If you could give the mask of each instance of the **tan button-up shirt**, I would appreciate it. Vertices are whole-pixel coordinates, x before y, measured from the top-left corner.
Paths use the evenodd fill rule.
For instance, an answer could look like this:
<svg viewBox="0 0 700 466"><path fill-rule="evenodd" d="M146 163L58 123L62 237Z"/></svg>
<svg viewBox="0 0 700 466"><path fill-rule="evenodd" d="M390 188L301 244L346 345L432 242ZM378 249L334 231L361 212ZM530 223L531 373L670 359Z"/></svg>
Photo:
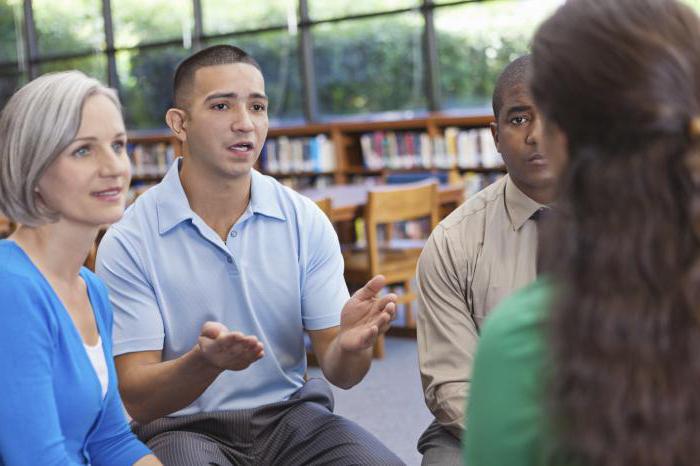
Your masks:
<svg viewBox="0 0 700 466"><path fill-rule="evenodd" d="M461 436L465 423L465 404L468 396L474 357L483 320L499 301L536 278L537 224L529 218L542 206L522 193L507 175L468 200L441 222L431 235L420 257L417 274L419 308L417 322L419 362L426 403L439 422L457 436Z"/></svg>

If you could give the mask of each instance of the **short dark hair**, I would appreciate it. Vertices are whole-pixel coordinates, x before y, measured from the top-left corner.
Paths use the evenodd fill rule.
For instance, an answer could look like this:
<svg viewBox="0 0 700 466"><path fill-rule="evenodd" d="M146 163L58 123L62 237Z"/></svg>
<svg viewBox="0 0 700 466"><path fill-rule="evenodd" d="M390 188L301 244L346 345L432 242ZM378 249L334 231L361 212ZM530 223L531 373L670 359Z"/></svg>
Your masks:
<svg viewBox="0 0 700 466"><path fill-rule="evenodd" d="M204 67L228 64L243 63L251 65L262 72L261 67L254 58L238 47L230 45L216 45L204 49L195 53L182 61L177 67L175 71L173 83L173 101L176 108L184 108L191 92L196 71Z"/></svg>
<svg viewBox="0 0 700 466"><path fill-rule="evenodd" d="M497 121L503 103L505 90L520 85L527 85L527 77L532 57L528 54L519 57L512 61L506 66L497 79L492 98L492 104L494 115Z"/></svg>

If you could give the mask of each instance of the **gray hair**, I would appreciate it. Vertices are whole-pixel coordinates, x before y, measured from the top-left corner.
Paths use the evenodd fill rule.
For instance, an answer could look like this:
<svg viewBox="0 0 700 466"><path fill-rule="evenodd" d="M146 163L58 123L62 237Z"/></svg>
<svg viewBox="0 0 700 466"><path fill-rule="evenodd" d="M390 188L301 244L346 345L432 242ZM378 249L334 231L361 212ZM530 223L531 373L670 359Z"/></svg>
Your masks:
<svg viewBox="0 0 700 466"><path fill-rule="evenodd" d="M26 84L12 96L0 115L0 211L15 222L30 226L37 226L56 221L58 217L57 213L51 211L37 199L35 190L46 169L74 139L80 127L83 105L87 98L96 94L106 95L121 111L121 106L116 92L77 70L46 74Z"/></svg>

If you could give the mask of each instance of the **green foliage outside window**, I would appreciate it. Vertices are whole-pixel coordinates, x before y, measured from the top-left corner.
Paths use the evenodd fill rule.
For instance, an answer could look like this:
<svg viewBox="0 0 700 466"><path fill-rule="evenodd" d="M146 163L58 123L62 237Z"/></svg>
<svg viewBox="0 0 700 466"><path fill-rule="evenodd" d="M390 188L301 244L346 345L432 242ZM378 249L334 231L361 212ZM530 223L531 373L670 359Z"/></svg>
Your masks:
<svg viewBox="0 0 700 466"><path fill-rule="evenodd" d="M17 42L16 38L19 28L16 22L17 16L21 14L21 4L16 0L12 1L0 0L0 62L12 62L17 60Z"/></svg>
<svg viewBox="0 0 700 466"><path fill-rule="evenodd" d="M313 57L320 117L330 118L396 111L424 111L427 107L423 44L423 18L417 11L363 19L312 25ZM562 0L511 0L486 2L436 8L434 12L438 51L439 81L442 108L448 110L487 109L494 82L505 63L528 51L532 31ZM96 50L96 54L70 59L39 62L39 72L75 68L106 81L106 61L100 0L33 0L41 55ZM171 102L171 79L176 64L193 51L184 45L123 50L116 53L117 67L128 126L133 129L164 127L163 114ZM302 89L298 45L299 35L292 29L250 34L213 40L206 44L225 42L241 46L259 61L265 74L271 120L278 123L302 120ZM128 46L188 36L192 23L191 0L112 0L118 45ZM227 0L202 0L206 34L231 32L284 23L294 15L296 0L272 0L269 19L262 21L260 4L251 1L236 9L227 9ZM22 0L0 0L0 65L0 99L0 107L25 78L24 71L16 64L18 45L16 18L21 18ZM313 19L412 6L415 0L339 0L335 3L311 0L309 10ZM700 0L684 1L700 11ZM19 51L24 51L19 37Z"/></svg>
<svg viewBox="0 0 700 466"><path fill-rule="evenodd" d="M94 0L32 0L39 53L41 57L65 53L87 52L103 50L105 46L104 29L101 2Z"/></svg>
<svg viewBox="0 0 700 466"><path fill-rule="evenodd" d="M422 16L413 13L320 25L313 28L314 60L320 112L326 116L335 116L388 111L426 109L426 102L423 81L423 55L421 46Z"/></svg>

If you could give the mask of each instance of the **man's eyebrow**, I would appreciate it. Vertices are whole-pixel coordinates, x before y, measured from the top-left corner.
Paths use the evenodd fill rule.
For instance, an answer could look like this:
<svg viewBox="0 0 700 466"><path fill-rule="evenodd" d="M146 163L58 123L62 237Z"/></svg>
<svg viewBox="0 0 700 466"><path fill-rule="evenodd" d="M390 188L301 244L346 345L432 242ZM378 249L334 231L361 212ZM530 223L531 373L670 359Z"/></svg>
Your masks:
<svg viewBox="0 0 700 466"><path fill-rule="evenodd" d="M205 101L208 101L217 99L222 98L235 99L239 96L235 93L233 92L224 92L220 93L216 93L209 95L205 98Z"/></svg>
<svg viewBox="0 0 700 466"><path fill-rule="evenodd" d="M227 99L236 99L239 97L237 93L233 92L224 92L220 93L215 93L210 95L205 98L205 102L213 100L222 98ZM248 95L248 98L268 100L268 98L266 95L259 93L252 93Z"/></svg>
<svg viewBox="0 0 700 466"><path fill-rule="evenodd" d="M514 113L521 112L531 111L533 107L529 105L524 105L520 106L515 106L508 108L507 113L508 114Z"/></svg>

